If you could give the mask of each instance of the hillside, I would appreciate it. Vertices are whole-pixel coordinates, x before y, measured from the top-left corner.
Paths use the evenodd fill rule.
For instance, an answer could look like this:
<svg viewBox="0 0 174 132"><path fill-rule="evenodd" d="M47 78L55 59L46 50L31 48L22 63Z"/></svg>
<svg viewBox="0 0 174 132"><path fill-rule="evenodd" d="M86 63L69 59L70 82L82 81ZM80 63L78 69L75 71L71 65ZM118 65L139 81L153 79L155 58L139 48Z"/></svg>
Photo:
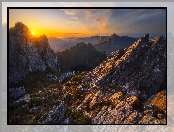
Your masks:
<svg viewBox="0 0 174 132"><path fill-rule="evenodd" d="M166 110L163 106L166 106L166 93L164 92L163 97L157 97L162 95L156 93L166 89L166 40L161 36L156 36L153 40L149 41L149 35L147 34L136 42L126 49L111 53L107 60L102 63L86 76L86 81L82 87L87 86L87 89L95 89L95 92L86 96L81 105L80 108L82 108L85 106L89 106L89 113L93 112L96 108L100 109L96 117L92 118L94 124L125 124L129 123L144 124L162 123L166 122ZM98 103L102 100L109 102L112 107L111 108L106 106L101 108L100 103ZM160 108L154 98L161 98L163 108ZM155 102L153 105L148 102ZM157 116L161 116L160 118ZM88 78L90 81L89 83ZM111 118L114 117L114 119Z"/></svg>
<svg viewBox="0 0 174 132"><path fill-rule="evenodd" d="M82 72L83 71L88 71L93 69L97 66L105 59L106 59L106 55L103 53L96 50L90 43L86 44L82 42L80 43L79 43L75 46L71 47L71 48L61 52L57 52L58 57L59 59L60 67L62 72L74 71L78 72L78 71Z"/></svg>

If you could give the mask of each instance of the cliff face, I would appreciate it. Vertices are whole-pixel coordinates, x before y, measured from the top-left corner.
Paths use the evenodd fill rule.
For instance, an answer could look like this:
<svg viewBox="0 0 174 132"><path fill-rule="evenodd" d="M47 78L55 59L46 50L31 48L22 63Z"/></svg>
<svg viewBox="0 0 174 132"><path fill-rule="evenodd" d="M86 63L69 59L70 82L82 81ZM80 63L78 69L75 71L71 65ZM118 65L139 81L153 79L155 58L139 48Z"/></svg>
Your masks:
<svg viewBox="0 0 174 132"><path fill-rule="evenodd" d="M20 22L19 22L15 24L15 26L9 29L9 77L9 83L10 85L18 83L20 81L28 75L28 74L37 70L44 71L48 68L47 67L57 70L61 70L59 68L58 59L56 55L53 51L49 46L47 36L43 35L39 37L34 37L31 33L27 26Z"/></svg>

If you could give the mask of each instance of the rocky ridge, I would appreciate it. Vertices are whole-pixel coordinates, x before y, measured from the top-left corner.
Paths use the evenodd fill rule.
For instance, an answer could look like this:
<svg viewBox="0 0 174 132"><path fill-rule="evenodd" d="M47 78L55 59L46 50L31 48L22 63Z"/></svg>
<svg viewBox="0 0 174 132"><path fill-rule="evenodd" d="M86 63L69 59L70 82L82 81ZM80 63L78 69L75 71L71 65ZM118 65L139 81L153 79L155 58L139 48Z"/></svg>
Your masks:
<svg viewBox="0 0 174 132"><path fill-rule="evenodd" d="M97 86L100 90L105 85L119 89L124 90L129 90L126 92L131 92L130 88L135 91L134 92L138 94L139 90L144 91L144 94L149 95L146 97L149 97L155 94L161 90L160 86L167 81L165 80L166 76L166 42L163 38L162 36L159 36L150 41L148 41L148 34L145 35L145 36L140 39L131 46L129 48L117 51L115 53L111 53L111 55L107 57L107 60L102 63L97 67L88 75L91 79L93 84ZM148 89L147 91L145 90Z"/></svg>
<svg viewBox="0 0 174 132"><path fill-rule="evenodd" d="M166 40L164 40L163 36L156 36L153 40L149 41L149 34L146 34L136 42L126 49L124 49L111 53L111 55L107 57L107 60L102 63L86 76L86 78L83 82L82 87L89 87L86 89L100 89L100 99L95 96L99 93L97 90L93 93L87 95L82 103L79 108L82 109L87 105L96 106L87 110L91 115L92 109L99 108L99 105L101 105L100 100L103 100L103 102L109 102L110 103L109 107L105 105L101 109L99 113L94 117L92 117L92 122L95 124L131 124L129 123L138 124L160 124L165 122L166 115L164 109L160 108L155 104L150 103L151 100L155 98L159 98L159 92L166 89ZM162 100L167 97L164 91L164 95ZM165 100L162 105L166 106Z"/></svg>

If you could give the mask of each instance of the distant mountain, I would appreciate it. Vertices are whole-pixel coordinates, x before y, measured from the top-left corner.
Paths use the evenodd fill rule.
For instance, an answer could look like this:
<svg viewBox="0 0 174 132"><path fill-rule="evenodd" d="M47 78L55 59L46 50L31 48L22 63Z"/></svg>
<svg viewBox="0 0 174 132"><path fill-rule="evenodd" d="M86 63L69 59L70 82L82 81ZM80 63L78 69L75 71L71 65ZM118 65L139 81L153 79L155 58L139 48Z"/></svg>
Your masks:
<svg viewBox="0 0 174 132"><path fill-rule="evenodd" d="M60 52L66 50L66 49L76 45L76 43L70 42L68 41L70 40L65 39L61 39L53 37L49 38L48 37L48 41L51 49L53 49L55 53L58 51Z"/></svg>
<svg viewBox="0 0 174 132"><path fill-rule="evenodd" d="M93 46L99 51L103 51L101 52L105 51L108 56L110 53L120 49L129 47L132 44L136 41L137 41L137 38L135 38L127 36L119 36L114 33L114 34L109 37L102 36L97 40L95 45Z"/></svg>
<svg viewBox="0 0 174 132"><path fill-rule="evenodd" d="M70 49L66 49L66 50L61 52L57 52L58 57L59 59L60 67L62 72L73 71L78 71L82 72L83 71L87 71L91 70L100 64L106 57L107 56L103 53L96 50L90 43L86 44L82 42L80 43L79 43L75 46L71 47Z"/></svg>
<svg viewBox="0 0 174 132"><path fill-rule="evenodd" d="M114 33L113 35L109 36L97 36L83 37L75 38L77 37L67 38L62 38L62 39L51 37L53 38L48 38L49 43L51 48L53 49L56 54L57 51L61 52L74 46L78 43L83 42L87 44L87 43L91 43L96 49L97 50L101 52L106 52L107 55L111 54L110 53L120 49L129 47L132 44L137 40L139 39L127 36L119 36Z"/></svg>
<svg viewBox="0 0 174 132"><path fill-rule="evenodd" d="M92 43L90 44L94 45L99 37L100 36L93 36L89 37L80 37L76 38L78 37L66 38L62 38L62 39L51 37L52 38L48 38L48 40L50 47L54 50L55 54L57 51L61 52L67 49L69 49L69 48L74 46L78 43L82 42L87 43Z"/></svg>
<svg viewBox="0 0 174 132"><path fill-rule="evenodd" d="M56 55L53 50L49 47L47 36L43 35L39 37L34 37L27 26L20 22L17 22L14 27L10 28L9 31L9 79L9 84L15 84L22 80L23 79L30 73L38 70L43 71L44 71L49 68L59 71L60 70L59 68L58 59Z"/></svg>

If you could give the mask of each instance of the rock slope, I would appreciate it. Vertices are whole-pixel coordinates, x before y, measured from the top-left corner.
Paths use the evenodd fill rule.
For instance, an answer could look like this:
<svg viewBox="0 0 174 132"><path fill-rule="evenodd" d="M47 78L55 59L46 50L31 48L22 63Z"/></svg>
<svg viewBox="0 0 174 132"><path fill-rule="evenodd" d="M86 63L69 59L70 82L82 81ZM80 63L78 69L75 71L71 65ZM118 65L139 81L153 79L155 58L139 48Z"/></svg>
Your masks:
<svg viewBox="0 0 174 132"><path fill-rule="evenodd" d="M148 34L145 35L145 36L140 39L128 48L126 49L117 51L109 56L108 56L107 60L102 63L91 72L88 76L91 78L93 85L95 85L100 89L101 89L106 86L107 87L112 89L126 91L126 92L131 94L140 95L144 98L148 98L153 95L160 91L160 90L164 88L161 86L165 85L166 81L166 42L162 36L155 37L152 41L148 41Z"/></svg>
<svg viewBox="0 0 174 132"><path fill-rule="evenodd" d="M95 92L88 94L85 98L79 108L82 109L87 105L92 106L96 106L87 110L90 115L93 111L100 108L99 113L95 116L91 117L93 124L151 124L163 124L166 120L166 114L165 110L166 106L166 92L165 94L166 86L166 40L164 40L163 36L158 36L153 39L149 41L149 34L146 34L136 42L126 49L119 50L110 54L107 58L107 60L102 63L86 76L86 78L81 86L91 90L96 88ZM159 107L157 101L155 101L160 98L163 104L162 108ZM162 97L160 97L160 91L164 90ZM101 100L106 103L103 106L100 102ZM100 90L100 94L98 94L98 90Z"/></svg>

